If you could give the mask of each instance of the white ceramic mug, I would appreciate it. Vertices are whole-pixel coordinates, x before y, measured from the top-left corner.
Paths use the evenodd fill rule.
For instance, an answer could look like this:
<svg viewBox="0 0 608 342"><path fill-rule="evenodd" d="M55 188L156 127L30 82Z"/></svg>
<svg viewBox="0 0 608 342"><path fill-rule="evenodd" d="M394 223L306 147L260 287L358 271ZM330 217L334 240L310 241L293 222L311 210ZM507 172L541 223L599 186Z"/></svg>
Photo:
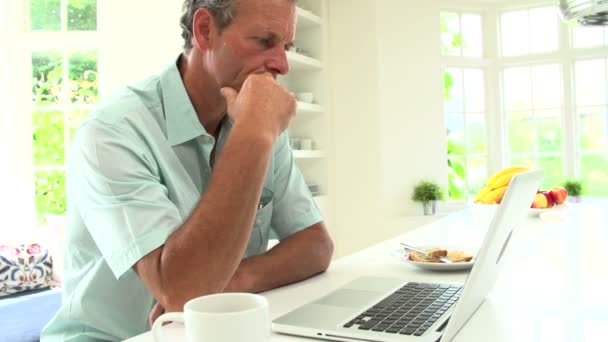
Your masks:
<svg viewBox="0 0 608 342"><path fill-rule="evenodd" d="M187 341L192 342L268 342L270 338L270 324L268 308L268 301L261 295L246 293L221 293L194 298L184 305L184 312L175 312L163 314L153 324L152 331L156 342L161 342L161 332L163 324L168 321L181 322L185 325L185 330Z"/></svg>

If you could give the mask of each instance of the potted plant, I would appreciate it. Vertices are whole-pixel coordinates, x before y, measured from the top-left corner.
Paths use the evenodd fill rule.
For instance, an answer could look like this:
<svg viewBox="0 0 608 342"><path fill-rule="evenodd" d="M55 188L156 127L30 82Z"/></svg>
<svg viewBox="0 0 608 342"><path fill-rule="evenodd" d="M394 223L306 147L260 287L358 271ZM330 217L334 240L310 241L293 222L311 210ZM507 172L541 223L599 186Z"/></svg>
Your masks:
<svg viewBox="0 0 608 342"><path fill-rule="evenodd" d="M421 181L414 187L414 191L412 195L412 200L417 202L421 202L424 210L424 215L434 215L436 211L436 205L437 201L443 199L443 193L440 187L435 183L431 181Z"/></svg>
<svg viewBox="0 0 608 342"><path fill-rule="evenodd" d="M583 188L582 181L576 180L566 180L563 184L563 186L566 190L570 199L570 201L576 203L580 202L582 193L583 193Z"/></svg>

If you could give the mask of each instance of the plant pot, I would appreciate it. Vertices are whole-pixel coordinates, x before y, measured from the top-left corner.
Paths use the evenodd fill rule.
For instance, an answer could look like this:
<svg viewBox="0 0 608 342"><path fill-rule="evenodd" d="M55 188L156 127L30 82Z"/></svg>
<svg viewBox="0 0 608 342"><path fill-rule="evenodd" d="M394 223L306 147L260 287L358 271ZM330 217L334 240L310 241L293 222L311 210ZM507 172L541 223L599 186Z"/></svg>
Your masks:
<svg viewBox="0 0 608 342"><path fill-rule="evenodd" d="M436 211L436 207L437 201L428 201L430 202L426 202L422 203L424 212L424 215L435 215Z"/></svg>
<svg viewBox="0 0 608 342"><path fill-rule="evenodd" d="M581 201L581 197L579 196L569 196L569 202L576 203L580 203Z"/></svg>

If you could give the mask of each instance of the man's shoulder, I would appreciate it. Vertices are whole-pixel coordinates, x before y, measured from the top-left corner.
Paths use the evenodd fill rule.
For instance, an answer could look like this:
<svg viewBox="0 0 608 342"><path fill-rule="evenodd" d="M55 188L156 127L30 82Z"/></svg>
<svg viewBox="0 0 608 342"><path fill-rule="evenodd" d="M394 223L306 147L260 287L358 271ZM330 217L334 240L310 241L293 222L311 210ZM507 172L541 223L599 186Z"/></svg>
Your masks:
<svg viewBox="0 0 608 342"><path fill-rule="evenodd" d="M119 125L121 121L132 119L134 117L139 117L143 113L147 113L157 117L162 110L162 105L159 76L153 76L137 83L116 89L98 103L90 114L87 120L95 120L108 125Z"/></svg>
<svg viewBox="0 0 608 342"><path fill-rule="evenodd" d="M86 131L86 127L98 127L102 126L106 128L128 130L139 130L145 127L149 127L149 123L160 124L164 119L162 104L162 94L160 88L160 83L159 76L153 76L132 85L126 86L115 90L99 102L83 122L80 129Z"/></svg>

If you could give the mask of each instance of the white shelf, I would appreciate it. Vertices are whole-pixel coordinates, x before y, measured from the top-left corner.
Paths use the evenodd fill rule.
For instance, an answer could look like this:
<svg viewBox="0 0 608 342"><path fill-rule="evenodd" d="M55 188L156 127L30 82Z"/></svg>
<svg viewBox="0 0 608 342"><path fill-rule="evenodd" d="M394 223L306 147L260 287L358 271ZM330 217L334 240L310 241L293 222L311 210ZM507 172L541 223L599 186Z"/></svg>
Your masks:
<svg viewBox="0 0 608 342"><path fill-rule="evenodd" d="M317 150L293 150L293 155L295 159L318 159L323 158L325 157L325 153L323 151Z"/></svg>
<svg viewBox="0 0 608 342"><path fill-rule="evenodd" d="M297 114L309 115L314 114L321 114L324 112L324 108L318 104L314 104L298 101L297 104Z"/></svg>
<svg viewBox="0 0 608 342"><path fill-rule="evenodd" d="M309 11L299 7L297 7L297 25L299 29L303 29L320 27L322 23L321 18L315 14Z"/></svg>
<svg viewBox="0 0 608 342"><path fill-rule="evenodd" d="M302 70L317 71L322 69L323 67L322 63L319 60L303 55L290 51L286 52L290 67L295 70Z"/></svg>

